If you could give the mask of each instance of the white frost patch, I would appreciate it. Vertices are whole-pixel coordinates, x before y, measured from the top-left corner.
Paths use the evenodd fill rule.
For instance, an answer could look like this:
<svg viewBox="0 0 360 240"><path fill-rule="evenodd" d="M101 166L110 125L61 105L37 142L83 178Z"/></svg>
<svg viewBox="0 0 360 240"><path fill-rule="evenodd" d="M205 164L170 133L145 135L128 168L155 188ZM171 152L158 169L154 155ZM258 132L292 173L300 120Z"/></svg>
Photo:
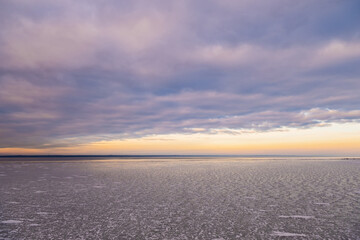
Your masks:
<svg viewBox="0 0 360 240"><path fill-rule="evenodd" d="M10 204L19 204L19 202L11 201L12 202L7 202Z"/></svg>
<svg viewBox="0 0 360 240"><path fill-rule="evenodd" d="M294 218L307 219L311 219L315 218L314 216L310 216L298 215L291 215L289 216L281 215L278 217L283 218Z"/></svg>
<svg viewBox="0 0 360 240"><path fill-rule="evenodd" d="M283 232L275 231L270 235L274 236L278 236L291 237L305 237L308 235L295 233Z"/></svg>
<svg viewBox="0 0 360 240"><path fill-rule="evenodd" d="M1 223L8 224L17 224L22 223L22 221L16 220L4 220L6 221L1 221Z"/></svg>
<svg viewBox="0 0 360 240"><path fill-rule="evenodd" d="M244 198L246 199L257 199L254 197L247 196L247 197Z"/></svg>
<svg viewBox="0 0 360 240"><path fill-rule="evenodd" d="M96 185L92 187L96 188L104 188L106 186L102 186Z"/></svg>
<svg viewBox="0 0 360 240"><path fill-rule="evenodd" d="M38 194L42 193L46 193L46 191L42 191L39 190L37 191L34 192Z"/></svg>
<svg viewBox="0 0 360 240"><path fill-rule="evenodd" d="M46 212L37 212L37 214L42 215L48 215L50 213Z"/></svg>
<svg viewBox="0 0 360 240"><path fill-rule="evenodd" d="M330 204L331 203L326 203L318 202L313 204L320 205L324 205L329 206Z"/></svg>
<svg viewBox="0 0 360 240"><path fill-rule="evenodd" d="M40 224L30 224L27 226L40 226Z"/></svg>

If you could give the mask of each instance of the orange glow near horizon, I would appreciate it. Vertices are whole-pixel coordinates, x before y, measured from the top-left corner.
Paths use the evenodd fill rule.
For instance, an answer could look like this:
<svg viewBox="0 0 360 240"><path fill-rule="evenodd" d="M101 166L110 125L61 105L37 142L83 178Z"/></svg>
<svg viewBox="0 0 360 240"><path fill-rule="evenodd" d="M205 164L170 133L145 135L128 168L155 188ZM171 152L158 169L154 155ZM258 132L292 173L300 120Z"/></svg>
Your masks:
<svg viewBox="0 0 360 240"><path fill-rule="evenodd" d="M323 155L360 156L360 128L358 123L347 123L345 124L333 124L332 126L308 129L288 129L281 131L250 133L235 135L219 133L215 134L193 133L195 134L178 134L156 135L132 139L104 141L95 142L68 147L41 149L13 148L4 148L0 149L0 154L108 154L261 154L266 154Z"/></svg>

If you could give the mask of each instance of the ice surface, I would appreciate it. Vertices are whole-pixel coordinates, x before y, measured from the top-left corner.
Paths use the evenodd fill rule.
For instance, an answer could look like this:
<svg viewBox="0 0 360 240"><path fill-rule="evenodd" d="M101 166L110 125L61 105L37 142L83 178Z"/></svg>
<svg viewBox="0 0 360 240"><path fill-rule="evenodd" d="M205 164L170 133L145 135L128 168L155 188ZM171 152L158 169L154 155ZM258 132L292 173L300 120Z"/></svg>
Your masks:
<svg viewBox="0 0 360 240"><path fill-rule="evenodd" d="M220 158L202 159L161 159L103 161L27 162L26 166L22 161L0 162L1 174L7 175L0 179L0 239L161 239L261 239L303 238L308 239L360 239L360 196L357 192L360 188L360 161L320 160L252 160Z"/></svg>

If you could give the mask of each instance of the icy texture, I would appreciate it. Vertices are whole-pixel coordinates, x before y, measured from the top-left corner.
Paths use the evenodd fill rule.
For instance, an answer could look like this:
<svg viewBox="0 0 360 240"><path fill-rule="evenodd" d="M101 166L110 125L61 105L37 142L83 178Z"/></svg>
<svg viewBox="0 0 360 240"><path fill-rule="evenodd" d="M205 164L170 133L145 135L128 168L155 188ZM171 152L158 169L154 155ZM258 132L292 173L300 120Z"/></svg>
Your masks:
<svg viewBox="0 0 360 240"><path fill-rule="evenodd" d="M251 160L226 158L194 159L158 159L106 161L12 162L0 162L0 239L174 239L282 239L288 237L292 239L360 239L360 160Z"/></svg>

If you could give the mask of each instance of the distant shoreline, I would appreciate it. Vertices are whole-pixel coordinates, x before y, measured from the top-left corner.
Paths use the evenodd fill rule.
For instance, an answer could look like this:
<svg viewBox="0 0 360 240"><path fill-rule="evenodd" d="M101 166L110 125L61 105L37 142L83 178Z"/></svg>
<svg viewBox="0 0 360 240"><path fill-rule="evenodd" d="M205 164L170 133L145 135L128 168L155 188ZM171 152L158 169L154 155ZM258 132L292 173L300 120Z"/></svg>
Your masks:
<svg viewBox="0 0 360 240"><path fill-rule="evenodd" d="M104 158L114 157L119 158L148 158L169 157L240 157L257 158L278 157L338 157L340 156L335 156L313 155L179 155L175 154L169 155L149 155L143 154L145 155L0 155L0 158L35 158L33 157L40 158L46 158L50 157L63 158L80 158L84 157L97 158L99 157Z"/></svg>
<svg viewBox="0 0 360 240"><path fill-rule="evenodd" d="M147 159L150 160L167 160L182 160L180 159L189 160L200 160L205 158L212 159L217 159L221 158L228 159L237 159L235 158L246 160L290 160L294 159L299 160L354 160L360 160L360 157L350 157L328 156L311 156L289 155L0 155L0 162L12 162L16 161L29 162L35 162L70 161L101 161L99 160L110 161L115 160L124 161L129 160L134 161Z"/></svg>

